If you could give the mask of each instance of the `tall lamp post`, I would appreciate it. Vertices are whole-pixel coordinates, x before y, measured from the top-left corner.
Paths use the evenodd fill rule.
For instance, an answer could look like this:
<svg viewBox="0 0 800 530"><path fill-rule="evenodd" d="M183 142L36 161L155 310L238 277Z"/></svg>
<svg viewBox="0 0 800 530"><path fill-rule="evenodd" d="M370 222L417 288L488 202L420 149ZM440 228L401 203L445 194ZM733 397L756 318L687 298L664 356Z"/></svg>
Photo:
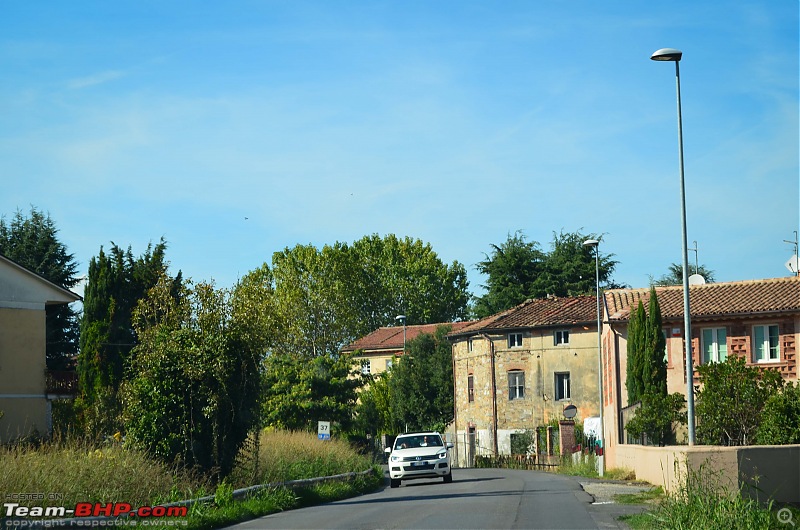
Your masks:
<svg viewBox="0 0 800 530"><path fill-rule="evenodd" d="M590 239L583 242L583 246L593 247L595 252L596 272L596 290L597 312L597 333L598 355L598 381L599 403L599 417L600 421L599 436L599 445L603 450L603 455L605 448L604 442L603 399L603 374L602 351L601 307L599 284L599 240ZM603 477L604 465L604 457L599 460L599 475Z"/></svg>
<svg viewBox="0 0 800 530"><path fill-rule="evenodd" d="M689 445L695 445L695 419L694 412L692 344L688 273L688 250L686 218L683 143L679 63L682 57L682 52L676 49L664 48L658 50L651 55L651 60L658 61L670 61L675 63L676 75L679 155L679 165L681 204L682 238L682 273L684 312L684 334L686 365L687 395L687 407L688 439Z"/></svg>

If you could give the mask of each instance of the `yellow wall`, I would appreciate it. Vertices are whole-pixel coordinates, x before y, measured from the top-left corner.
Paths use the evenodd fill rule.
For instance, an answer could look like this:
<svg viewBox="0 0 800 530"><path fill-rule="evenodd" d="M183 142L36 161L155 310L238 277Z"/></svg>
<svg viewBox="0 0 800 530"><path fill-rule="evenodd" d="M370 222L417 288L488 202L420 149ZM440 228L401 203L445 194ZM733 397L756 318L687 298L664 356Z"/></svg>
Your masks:
<svg viewBox="0 0 800 530"><path fill-rule="evenodd" d="M0 399L0 408L5 414L0 420L0 440L5 441L26 434L35 428L41 433L47 433L47 406L45 396L45 315L44 310L15 309L0 308L0 395L14 395L23 397L8 397Z"/></svg>

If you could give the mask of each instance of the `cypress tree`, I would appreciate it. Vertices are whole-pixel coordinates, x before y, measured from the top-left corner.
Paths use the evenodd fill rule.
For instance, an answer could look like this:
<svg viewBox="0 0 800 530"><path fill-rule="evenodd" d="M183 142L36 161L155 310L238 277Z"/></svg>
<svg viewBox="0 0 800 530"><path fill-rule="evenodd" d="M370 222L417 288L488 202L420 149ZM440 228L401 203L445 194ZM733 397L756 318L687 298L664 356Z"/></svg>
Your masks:
<svg viewBox="0 0 800 530"><path fill-rule="evenodd" d="M646 342L647 318L643 304L640 300L635 310L631 312L631 317L629 323L627 345L627 362L626 387L628 395L628 403L629 405L640 401L644 393L643 374L643 347Z"/></svg>

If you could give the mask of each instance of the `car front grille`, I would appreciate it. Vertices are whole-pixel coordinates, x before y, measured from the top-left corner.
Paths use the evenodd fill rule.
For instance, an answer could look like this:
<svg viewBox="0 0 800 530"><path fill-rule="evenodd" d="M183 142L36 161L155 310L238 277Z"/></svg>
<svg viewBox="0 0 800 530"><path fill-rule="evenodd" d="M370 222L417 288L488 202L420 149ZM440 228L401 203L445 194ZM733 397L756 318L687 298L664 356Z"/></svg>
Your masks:
<svg viewBox="0 0 800 530"><path fill-rule="evenodd" d="M404 471L418 471L433 470L435 466L433 465L435 464L426 464L428 465L416 466L405 466L403 467Z"/></svg>
<svg viewBox="0 0 800 530"><path fill-rule="evenodd" d="M434 455L417 456L405 457L401 461L408 462L412 461L429 460L438 460L439 458L437 454L432 454Z"/></svg>

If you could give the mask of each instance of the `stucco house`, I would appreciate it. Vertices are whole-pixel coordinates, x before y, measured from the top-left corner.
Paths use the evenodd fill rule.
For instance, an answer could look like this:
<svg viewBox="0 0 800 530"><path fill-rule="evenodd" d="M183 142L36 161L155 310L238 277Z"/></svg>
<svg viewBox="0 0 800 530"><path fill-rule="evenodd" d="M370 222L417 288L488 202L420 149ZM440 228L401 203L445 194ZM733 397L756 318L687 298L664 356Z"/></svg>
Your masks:
<svg viewBox="0 0 800 530"><path fill-rule="evenodd" d="M357 352L354 359L364 374L376 375L389 369L396 360L404 351L404 345L423 333L434 334L437 328L444 325L450 326L452 331L461 329L472 322L455 322L447 323L416 325L385 327L381 327L341 349L343 353Z"/></svg>
<svg viewBox="0 0 800 530"><path fill-rule="evenodd" d="M457 456L460 466L468 465L476 454L510 454L512 436L526 429L533 429L553 419L563 419L564 407L571 404L578 408L577 421L599 415L598 378L597 301L593 295L529 300L513 308L470 324L449 334L453 349L455 404L454 430L457 442Z"/></svg>
<svg viewBox="0 0 800 530"><path fill-rule="evenodd" d="M723 361L730 356L743 357L748 365L779 371L785 380L798 382L798 345L800 341L800 276L770 279L719 283L690 286L691 339L692 365ZM605 313L603 327L604 428L606 450L606 467L620 467L618 446L624 443L622 409L630 405L625 386L627 358L627 329L631 311L641 299L646 309L649 301L649 289L607 290L604 294ZM666 339L667 381L668 393L687 393L682 286L656 288Z"/></svg>
<svg viewBox="0 0 800 530"><path fill-rule="evenodd" d="M19 438L35 431L46 435L51 428L50 400L56 397L48 395L46 384L46 325L45 310L47 306L71 303L80 300L79 296L46 280L0 254L0 410L4 413L0 421L0 443Z"/></svg>

